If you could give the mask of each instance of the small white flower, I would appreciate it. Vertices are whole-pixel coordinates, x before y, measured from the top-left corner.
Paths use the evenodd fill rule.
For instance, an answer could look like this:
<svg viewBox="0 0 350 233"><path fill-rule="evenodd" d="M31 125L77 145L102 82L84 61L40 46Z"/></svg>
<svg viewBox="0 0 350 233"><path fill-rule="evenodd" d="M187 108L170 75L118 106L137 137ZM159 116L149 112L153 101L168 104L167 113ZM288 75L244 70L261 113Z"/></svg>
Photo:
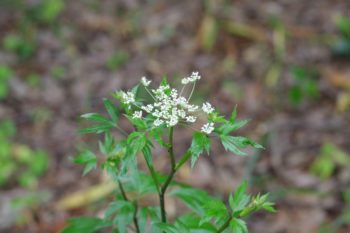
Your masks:
<svg viewBox="0 0 350 233"><path fill-rule="evenodd" d="M126 92L128 93L123 92L122 95L122 102L125 104L129 104L135 102L135 98L133 93L131 92Z"/></svg>
<svg viewBox="0 0 350 233"><path fill-rule="evenodd" d="M144 75L141 79L141 83L146 87L148 87L150 85L151 81L152 80L148 80Z"/></svg>
<svg viewBox="0 0 350 233"><path fill-rule="evenodd" d="M193 83L194 82L198 80L200 80L201 77L198 72L192 72L190 79Z"/></svg>
<svg viewBox="0 0 350 233"><path fill-rule="evenodd" d="M209 114L213 112L214 110L214 109L209 102L205 102L207 103L203 103L202 109L205 113Z"/></svg>
<svg viewBox="0 0 350 233"><path fill-rule="evenodd" d="M133 119L137 118L141 118L142 116L142 111L135 111L133 115Z"/></svg>
<svg viewBox="0 0 350 233"><path fill-rule="evenodd" d="M175 126L178 122L178 117L173 115L170 117L170 120L166 122L169 128L170 127Z"/></svg>
<svg viewBox="0 0 350 233"><path fill-rule="evenodd" d="M164 123L163 120L157 119L152 123L156 126L159 126Z"/></svg>
<svg viewBox="0 0 350 233"><path fill-rule="evenodd" d="M196 121L196 117L192 116L187 116L186 119L187 122L194 123Z"/></svg>
<svg viewBox="0 0 350 233"><path fill-rule="evenodd" d="M146 106L141 106L141 109L147 112L147 113L151 113L154 107L152 106L154 105L149 104Z"/></svg>
<svg viewBox="0 0 350 233"><path fill-rule="evenodd" d="M202 132L208 134L210 134L214 129L214 123L212 122L210 122L202 126L201 131Z"/></svg>
<svg viewBox="0 0 350 233"><path fill-rule="evenodd" d="M187 78L183 78L181 82L183 85L186 85L191 81Z"/></svg>
<svg viewBox="0 0 350 233"><path fill-rule="evenodd" d="M198 108L198 106L196 105L191 105L189 104L186 106L189 112L195 112Z"/></svg>
<svg viewBox="0 0 350 233"><path fill-rule="evenodd" d="M177 111L179 116L182 118L185 118L186 116L186 112L185 111L181 109L182 110L179 110Z"/></svg>
<svg viewBox="0 0 350 233"><path fill-rule="evenodd" d="M181 82L183 85L187 85L188 83L192 82L192 83L197 81L201 79L201 77L198 72L192 72L191 76L189 77L183 78Z"/></svg>

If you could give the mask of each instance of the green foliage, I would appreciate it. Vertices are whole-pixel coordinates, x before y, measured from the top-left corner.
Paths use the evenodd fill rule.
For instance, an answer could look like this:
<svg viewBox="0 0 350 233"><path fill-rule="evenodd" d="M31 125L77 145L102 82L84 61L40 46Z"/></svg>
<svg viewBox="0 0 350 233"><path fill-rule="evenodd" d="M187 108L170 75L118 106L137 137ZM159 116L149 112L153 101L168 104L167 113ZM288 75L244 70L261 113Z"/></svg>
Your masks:
<svg viewBox="0 0 350 233"><path fill-rule="evenodd" d="M349 155L345 153L341 150L334 144L329 142L322 144L321 150L321 154L317 157L313 163L310 168L310 172L315 174L319 176L322 180L327 180L333 173L337 165L346 166L346 167L350 167L350 159Z"/></svg>
<svg viewBox="0 0 350 233"><path fill-rule="evenodd" d="M193 137L192 142L190 149L190 151L192 155L191 167L193 167L200 154L202 154L203 150L205 149L207 154L209 155L210 151L210 140L207 136L206 134L202 133L195 132Z"/></svg>
<svg viewBox="0 0 350 233"><path fill-rule="evenodd" d="M12 179L16 180L21 186L26 187L34 187L37 183L37 179L46 171L48 164L49 160L48 156L46 152L42 150L34 150L23 144L18 144L13 142L13 138L16 133L16 128L14 122L10 120L4 120L0 122L0 142L1 140L0 148L0 186L4 186Z"/></svg>
<svg viewBox="0 0 350 233"><path fill-rule="evenodd" d="M96 157L91 151L87 151L87 150L80 153L80 154L77 158L73 159L74 162L78 164L86 165L84 170L83 175L84 176L93 169L95 169L97 165L96 161Z"/></svg>
<svg viewBox="0 0 350 233"><path fill-rule="evenodd" d="M350 56L350 20L345 17L341 15L339 15L335 20L335 25L339 31L340 33L340 37L332 44L332 48L335 53L341 55Z"/></svg>
<svg viewBox="0 0 350 233"><path fill-rule="evenodd" d="M44 0L36 1L34 4L24 0L12 0L11 4L7 3L11 7L15 8L17 12L17 19L15 27L16 31L9 34L5 35L2 41L3 46L5 50L16 53L21 61L22 61L31 57L35 54L36 49L38 45L37 42L37 31L40 27L45 26L52 26L55 22L57 18L63 10L65 6L65 0Z"/></svg>
<svg viewBox="0 0 350 233"><path fill-rule="evenodd" d="M8 80L13 76L13 72L12 71L9 67L2 65L0 67L0 100L6 98L8 94Z"/></svg>
<svg viewBox="0 0 350 233"><path fill-rule="evenodd" d="M32 35L18 34L12 34L5 36L3 40L3 47L7 50L15 53L22 59L26 59L31 57L34 53L36 49L36 43Z"/></svg>
<svg viewBox="0 0 350 233"><path fill-rule="evenodd" d="M67 73L65 68L62 66L54 66L51 70L51 74L54 78L58 79L62 79L65 75L66 77L66 73Z"/></svg>
<svg viewBox="0 0 350 233"><path fill-rule="evenodd" d="M292 70L291 69L294 79L294 84L289 90L288 94L290 102L294 105L298 105L306 98L310 98L314 100L316 100L319 96L319 92L317 84L317 82L315 79L316 74L311 71L305 69L300 67L293 67Z"/></svg>
<svg viewBox="0 0 350 233"><path fill-rule="evenodd" d="M194 232L217 233L232 231L237 232L248 232L246 224L242 217L255 211L262 209L274 212L273 203L266 201L268 194L252 197L246 193L247 185L245 181L228 200L230 209L220 200L212 197L202 190L198 190L184 184L174 182L173 177L177 170L191 158L191 168L204 150L209 155L212 138L218 138L222 143L225 149L240 155L246 154L239 149L249 146L261 150L262 146L245 137L229 135L234 131L239 129L246 124L249 120L236 121L237 111L235 107L228 121L207 102L203 104L202 108L207 121L200 130L193 132L192 142L187 151L177 163L174 154L174 127L195 122L197 118L190 114L199 110L199 106L191 105L183 96L179 97L177 90L171 88L165 76L158 89L148 90L149 83L144 77L141 82L154 101L154 104L144 104L145 100L137 98L138 86L127 92L117 92L111 96L121 101L120 107L116 107L108 98L103 101L109 116L108 118L97 113L82 114L81 118L97 124L78 131L78 133L104 133L104 140L98 142L100 152L103 156L101 167L119 187L116 191L117 200L112 202L107 209L104 219L88 218L76 218L72 220L70 225L62 231L63 233L86 232L95 232L104 228L110 232L124 233L129 232L128 228L133 229L138 233L150 232L155 233L167 232L172 233L190 233ZM180 198L191 212L177 218L172 222L167 220L164 198L168 187L174 187L170 195ZM152 151L154 147L153 140L169 152L169 162L171 169L168 175L160 174L154 167ZM85 165L84 176L92 169L97 168L97 159L94 152L84 151L76 158L72 160L76 163ZM138 199L143 195L157 193L160 201L159 206L139 206ZM126 117L135 130L127 134L118 124L120 117ZM182 85L190 85L201 78L195 71L191 76L182 80ZM149 174L139 170L139 156L143 155ZM112 135L113 128L119 130L125 138L117 142ZM130 199L132 192L136 198Z"/></svg>

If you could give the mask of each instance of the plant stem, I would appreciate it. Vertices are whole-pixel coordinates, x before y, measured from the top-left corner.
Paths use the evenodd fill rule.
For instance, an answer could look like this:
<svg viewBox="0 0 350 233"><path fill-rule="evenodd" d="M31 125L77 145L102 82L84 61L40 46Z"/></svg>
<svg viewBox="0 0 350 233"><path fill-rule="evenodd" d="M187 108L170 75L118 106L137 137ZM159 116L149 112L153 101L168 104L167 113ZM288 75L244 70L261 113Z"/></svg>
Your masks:
<svg viewBox="0 0 350 233"><path fill-rule="evenodd" d="M134 201L135 209L135 213L133 219L136 230L137 233L140 233L138 222L136 215L137 214L138 206L136 201ZM121 193L125 201L129 201L127 197L124 189L122 184L118 178L118 184L121 191Z"/></svg>
<svg viewBox="0 0 350 233"><path fill-rule="evenodd" d="M219 228L216 232L217 233L221 233L222 232L229 226L230 222L231 221L233 216L230 216L226 222L225 221L224 225Z"/></svg>
<svg viewBox="0 0 350 233"><path fill-rule="evenodd" d="M167 222L166 218L165 203L164 196L167 189L176 171L175 166L176 166L175 161L173 149L173 127L170 127L169 130L169 148L168 150L170 158L171 164L171 170L166 181L162 187L159 195L160 202L161 214L162 222L166 223Z"/></svg>
<svg viewBox="0 0 350 233"><path fill-rule="evenodd" d="M178 170L188 159L191 155L191 153L189 149L186 153L180 160L176 165L175 168L175 170Z"/></svg>
<svg viewBox="0 0 350 233"><path fill-rule="evenodd" d="M160 194L160 188L159 188L160 186L156 175L154 169L152 165L147 162L146 157L145 159L146 163L151 174L151 176L155 184L158 194Z"/></svg>

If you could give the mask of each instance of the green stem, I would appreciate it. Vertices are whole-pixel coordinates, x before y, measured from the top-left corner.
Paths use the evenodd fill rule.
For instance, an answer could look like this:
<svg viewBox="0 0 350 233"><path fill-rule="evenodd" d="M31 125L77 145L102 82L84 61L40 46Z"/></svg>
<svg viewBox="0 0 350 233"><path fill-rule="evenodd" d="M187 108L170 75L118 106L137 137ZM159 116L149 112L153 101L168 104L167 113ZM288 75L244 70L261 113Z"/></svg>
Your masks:
<svg viewBox="0 0 350 233"><path fill-rule="evenodd" d="M145 88L148 93L153 99L155 102L156 100L156 99L146 86L145 87Z"/></svg>
<svg viewBox="0 0 350 233"><path fill-rule="evenodd" d="M134 200L135 209L135 213L133 219L136 230L137 233L140 233L138 222L136 215L138 208L137 202L135 201ZM122 184L118 178L118 184L121 191L121 193L125 201L129 201L126 195L126 193L124 189Z"/></svg>
<svg viewBox="0 0 350 233"><path fill-rule="evenodd" d="M152 165L147 162L146 157L145 159L146 163L151 174L151 176L155 184L158 194L160 194L160 188L159 188L160 186L156 175L154 169Z"/></svg>
<svg viewBox="0 0 350 233"><path fill-rule="evenodd" d="M161 212L161 218L163 223L165 223L167 222L166 218L165 203L164 197L167 189L176 171L175 166L176 166L175 161L173 149L173 127L170 127L169 130L169 146L168 150L170 158L171 164L171 170L166 181L162 187L159 195Z"/></svg>
<svg viewBox="0 0 350 233"><path fill-rule="evenodd" d="M225 221L224 225L221 226L216 232L216 233L220 233L224 231L229 225L231 220L232 220L233 216L230 216L226 222Z"/></svg>
<svg viewBox="0 0 350 233"><path fill-rule="evenodd" d="M177 170L189 159L191 155L190 151L187 151L186 153L180 160L176 165L175 168L175 170Z"/></svg>
<svg viewBox="0 0 350 233"><path fill-rule="evenodd" d="M189 102L191 98L195 88L196 84L196 82L194 82L191 92L189 96L188 100Z"/></svg>

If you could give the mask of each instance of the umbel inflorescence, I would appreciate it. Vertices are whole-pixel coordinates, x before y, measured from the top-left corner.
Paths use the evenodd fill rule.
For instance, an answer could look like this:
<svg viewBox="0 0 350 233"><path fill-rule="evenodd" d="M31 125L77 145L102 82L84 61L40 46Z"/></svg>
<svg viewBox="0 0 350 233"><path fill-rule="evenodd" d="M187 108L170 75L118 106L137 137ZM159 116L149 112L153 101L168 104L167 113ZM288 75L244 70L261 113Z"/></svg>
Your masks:
<svg viewBox="0 0 350 233"><path fill-rule="evenodd" d="M137 109L132 114L132 118L142 118L145 114L149 114L154 117L153 125L157 127L164 124L168 127L172 127L180 123L190 124L195 123L200 113L204 113L208 119L210 114L214 112L212 105L208 102L203 103L201 107L190 103L190 102L196 82L202 77L196 72L192 72L191 76L183 78L181 82L183 86L179 94L177 89L171 87L166 82L162 82L157 89L153 89L149 88L151 81L146 79L146 77L142 77L140 83L144 86L154 102L149 104L147 104L141 101L136 101L135 94L131 91L125 92L121 92L117 95L122 103L128 105L130 109L133 107ZM209 134L214 130L214 122L209 122L202 125L201 132ZM192 91L187 99L183 94L184 88L190 83L193 83Z"/></svg>

